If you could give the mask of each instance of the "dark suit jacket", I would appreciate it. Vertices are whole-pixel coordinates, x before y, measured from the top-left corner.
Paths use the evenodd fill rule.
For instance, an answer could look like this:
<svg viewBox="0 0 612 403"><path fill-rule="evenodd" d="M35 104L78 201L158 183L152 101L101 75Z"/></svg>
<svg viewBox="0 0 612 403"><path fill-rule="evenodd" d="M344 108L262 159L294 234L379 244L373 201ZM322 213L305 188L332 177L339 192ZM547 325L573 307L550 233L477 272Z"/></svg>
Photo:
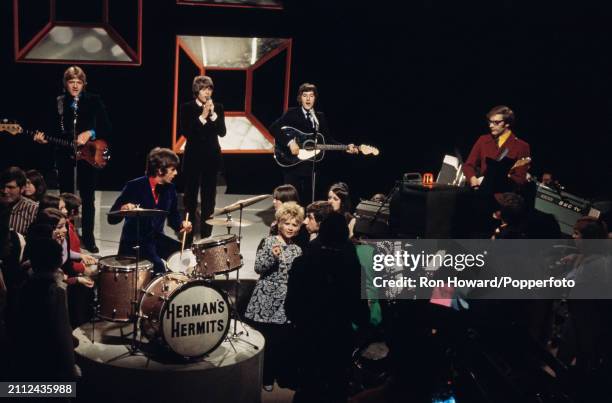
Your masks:
<svg viewBox="0 0 612 403"><path fill-rule="evenodd" d="M300 105L300 107L289 108L285 113L270 126L270 132L274 135L275 139L276 147L282 147L287 153L289 152L288 143L295 137L286 135L281 132L282 126L291 126L305 133L313 133L314 131L311 122L307 120ZM319 123L318 132L324 135L326 143L337 143L330 135L329 127L324 113L319 111L314 111ZM311 171L311 165L302 163L294 167L284 169L293 171L300 175L309 176Z"/></svg>
<svg viewBox="0 0 612 403"><path fill-rule="evenodd" d="M283 126L291 126L305 133L313 133L314 131L310 122L305 117L301 107L294 107L288 109L285 113L270 126L270 132L274 135L276 143L285 147L294 137L289 137L280 132ZM324 135L327 141L330 134L326 118L323 112L315 111L315 114L319 122L319 132Z"/></svg>
<svg viewBox="0 0 612 403"><path fill-rule="evenodd" d="M111 125L104 105L99 95L84 91L80 94L76 112L77 118L76 131L77 135L85 131L93 129L95 130L96 139L107 137L111 131ZM56 104L51 110L55 111L52 128L48 133L52 136L57 136L72 140L74 127L73 122L75 110L73 106L74 102L74 98L67 94L57 97ZM65 149L67 154L73 152L69 149Z"/></svg>
<svg viewBox="0 0 612 403"><path fill-rule="evenodd" d="M200 166L205 165L209 159L218 159L221 152L218 137L224 137L226 133L224 110L223 105L219 103L214 103L214 110L217 115L217 119L213 121L208 117L205 125L198 119L202 111L201 107L197 105L196 100L182 104L180 110L180 120L179 133L187 138L184 157L186 166L193 164Z"/></svg>
<svg viewBox="0 0 612 403"><path fill-rule="evenodd" d="M159 193L158 203L156 204L151 190L148 177L146 176L129 181L126 185L112 207L110 211L115 211L120 210L121 206L127 203L140 204L140 208L153 209L160 209L168 212L168 223L174 230L179 231L182 221L177 208L177 196L174 184L168 184L159 186L158 195ZM146 249L150 246L152 247L154 239L158 236L163 234L164 224L167 216L144 218L140 218L140 232L141 246ZM133 246L137 244L137 237L136 218L127 218L122 230L120 250L126 246ZM122 221L121 217L108 216L107 220L109 224L116 224Z"/></svg>
<svg viewBox="0 0 612 403"><path fill-rule="evenodd" d="M509 149L506 157L515 160L530 156L530 147L528 143L511 134L501 148L498 147L497 142L490 134L486 134L479 137L472 149L467 160L463 166L463 171L468 181L473 176L481 176L486 174L487 167L486 162L486 158L496 159L500 155L501 149L505 148ZM530 166L526 165L516 169L510 177L516 184L523 185L526 181L526 174ZM479 175L477 173L477 168L479 171Z"/></svg>

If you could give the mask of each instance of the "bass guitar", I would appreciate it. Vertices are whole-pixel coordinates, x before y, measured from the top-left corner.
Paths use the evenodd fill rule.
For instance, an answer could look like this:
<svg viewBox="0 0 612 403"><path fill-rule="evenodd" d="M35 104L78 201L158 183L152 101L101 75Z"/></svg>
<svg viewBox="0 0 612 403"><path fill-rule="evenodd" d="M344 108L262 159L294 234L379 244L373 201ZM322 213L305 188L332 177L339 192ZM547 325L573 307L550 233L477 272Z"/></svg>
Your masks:
<svg viewBox="0 0 612 403"><path fill-rule="evenodd" d="M315 133L305 133L291 126L283 126L280 131L288 138L294 138L300 149L298 155L293 155L287 145L275 144L274 157L277 164L282 167L292 167L304 162L308 161L312 162L314 159L317 163L322 160L326 151L346 151L349 147L348 145L338 144L326 144L324 135L318 133L315 138ZM378 156L380 152L377 148L367 145L358 146L359 152L365 155L371 155Z"/></svg>
<svg viewBox="0 0 612 403"><path fill-rule="evenodd" d="M106 166L111 157L110 150L107 142L102 139L98 139L94 140L90 140L86 143L77 147L76 152L76 160L83 160L96 168L101 169ZM29 135L33 138L37 131L29 130L24 130L19 124L13 123L0 123L0 132L7 132L14 136L20 134L24 133ZM62 147L74 149L74 140L50 136L45 134L45 139L50 143Z"/></svg>

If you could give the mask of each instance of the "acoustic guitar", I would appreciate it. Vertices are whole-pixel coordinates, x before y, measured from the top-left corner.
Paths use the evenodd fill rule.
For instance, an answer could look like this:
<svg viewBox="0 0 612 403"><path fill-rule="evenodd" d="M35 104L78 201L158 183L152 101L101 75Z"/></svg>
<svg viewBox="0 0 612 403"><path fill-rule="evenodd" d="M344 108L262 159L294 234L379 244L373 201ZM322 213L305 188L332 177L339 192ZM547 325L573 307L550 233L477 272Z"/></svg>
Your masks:
<svg viewBox="0 0 612 403"><path fill-rule="evenodd" d="M295 166L303 162L315 160L317 162L323 159L325 151L346 151L349 147L348 145L338 144L326 144L324 135L318 133L315 138L315 133L305 133L291 126L283 126L280 131L288 138L294 139L300 148L298 155L293 155L288 146L275 143L274 158L278 165L285 168ZM377 148L367 145L358 146L360 154L378 156L380 152Z"/></svg>

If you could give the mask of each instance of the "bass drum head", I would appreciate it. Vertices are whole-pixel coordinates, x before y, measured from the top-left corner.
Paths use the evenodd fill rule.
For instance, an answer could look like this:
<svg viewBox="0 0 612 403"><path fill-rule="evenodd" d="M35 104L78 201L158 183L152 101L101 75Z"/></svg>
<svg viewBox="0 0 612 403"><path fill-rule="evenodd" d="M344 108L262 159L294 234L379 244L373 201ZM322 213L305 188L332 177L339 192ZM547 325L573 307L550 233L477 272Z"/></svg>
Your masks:
<svg viewBox="0 0 612 403"><path fill-rule="evenodd" d="M204 281L199 280L189 282L173 292L170 298L164 306L160 315L162 336L165 343L177 355L188 358L195 358L200 357L216 349L224 340L230 325L230 306L227 297L219 289Z"/></svg>

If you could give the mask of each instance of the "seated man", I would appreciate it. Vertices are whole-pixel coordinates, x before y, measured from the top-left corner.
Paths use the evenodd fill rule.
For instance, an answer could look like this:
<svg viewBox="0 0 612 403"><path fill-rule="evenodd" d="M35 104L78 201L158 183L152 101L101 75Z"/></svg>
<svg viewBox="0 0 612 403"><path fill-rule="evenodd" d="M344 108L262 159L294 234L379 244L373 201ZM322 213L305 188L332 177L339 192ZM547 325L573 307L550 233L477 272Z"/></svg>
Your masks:
<svg viewBox="0 0 612 403"><path fill-rule="evenodd" d="M19 167L10 167L0 173L0 203L4 204L10 211L9 228L25 236L30 225L34 220L38 211L38 203L35 202L22 195L27 179L25 174Z"/></svg>
<svg viewBox="0 0 612 403"><path fill-rule="evenodd" d="M172 182L177 173L179 159L177 155L169 149L156 147L149 154L147 159L146 176L134 179L128 182L113 205L110 211L125 210L133 210L137 208L163 210L167 212L169 226L179 232L190 232L193 227L190 221L181 221L177 206L177 195L175 187ZM180 249L180 243L164 234L165 215L152 217L127 217L122 232L118 254L136 256L134 247L140 244L140 254L141 258L149 259L154 265L154 269L157 274L165 271L165 265L161 258L166 259L173 253ZM117 224L124 218L108 215L108 224ZM140 228L137 230L137 220L140 220ZM139 230L140 237L136 235Z"/></svg>

